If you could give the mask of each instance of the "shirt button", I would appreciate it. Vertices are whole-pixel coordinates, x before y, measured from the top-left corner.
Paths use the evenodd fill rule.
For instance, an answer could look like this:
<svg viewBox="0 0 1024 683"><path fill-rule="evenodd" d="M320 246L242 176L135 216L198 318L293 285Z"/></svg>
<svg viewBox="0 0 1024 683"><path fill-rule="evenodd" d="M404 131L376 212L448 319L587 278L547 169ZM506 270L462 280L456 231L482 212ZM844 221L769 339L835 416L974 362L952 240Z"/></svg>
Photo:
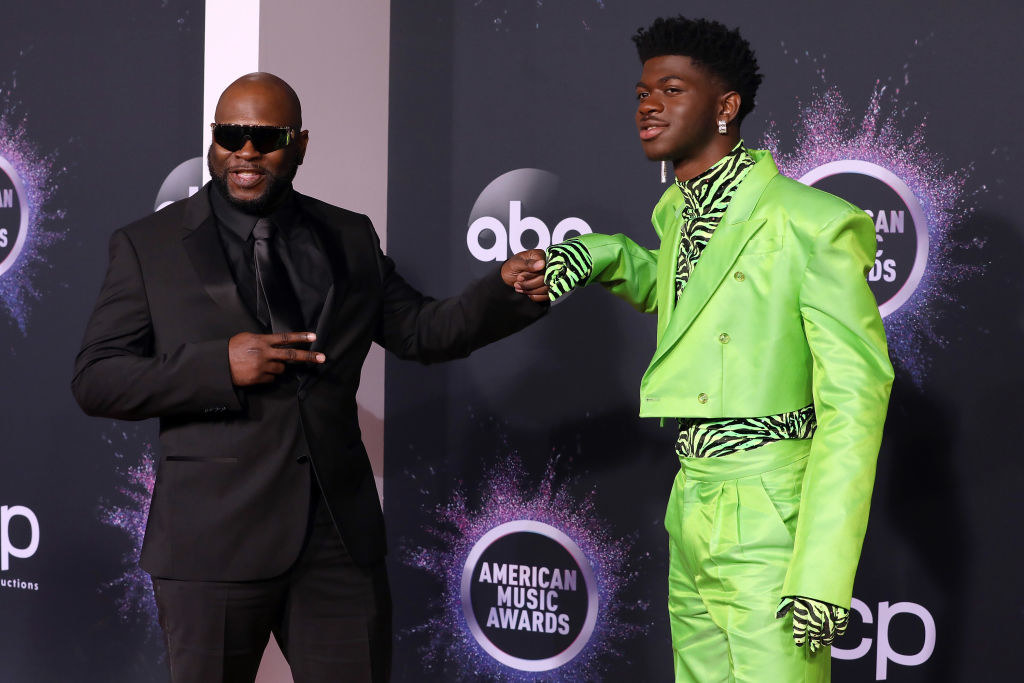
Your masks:
<svg viewBox="0 0 1024 683"><path fill-rule="evenodd" d="M697 398L698 402L702 404L706 404L708 401L708 395L705 393L700 393Z"/></svg>
<svg viewBox="0 0 1024 683"><path fill-rule="evenodd" d="M745 280L745 274L741 271L737 271L734 273L734 277L737 281L742 282Z"/></svg>
<svg viewBox="0 0 1024 683"><path fill-rule="evenodd" d="M309 461L309 457L306 455L302 455L296 458L296 462L300 464L304 464Z"/></svg>
<svg viewBox="0 0 1024 683"><path fill-rule="evenodd" d="M725 344L729 343L730 339L731 339L729 335L728 334L723 332L719 336L718 341L719 339L720 343Z"/></svg>

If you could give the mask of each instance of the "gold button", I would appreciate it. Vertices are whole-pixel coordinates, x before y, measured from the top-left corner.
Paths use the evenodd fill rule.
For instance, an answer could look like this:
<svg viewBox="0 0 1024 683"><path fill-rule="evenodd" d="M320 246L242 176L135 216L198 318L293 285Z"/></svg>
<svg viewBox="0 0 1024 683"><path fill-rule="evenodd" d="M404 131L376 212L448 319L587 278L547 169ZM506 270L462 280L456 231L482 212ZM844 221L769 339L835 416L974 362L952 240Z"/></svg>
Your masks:
<svg viewBox="0 0 1024 683"><path fill-rule="evenodd" d="M708 401L708 395L705 393L700 393L697 398L698 402L702 404L706 404Z"/></svg>
<svg viewBox="0 0 1024 683"><path fill-rule="evenodd" d="M726 333L722 332L724 333L721 333L718 339L723 344L727 344L730 340L730 336Z"/></svg>
<svg viewBox="0 0 1024 683"><path fill-rule="evenodd" d="M737 281L741 282L745 280L745 274L741 271L737 271L734 273L734 277Z"/></svg>

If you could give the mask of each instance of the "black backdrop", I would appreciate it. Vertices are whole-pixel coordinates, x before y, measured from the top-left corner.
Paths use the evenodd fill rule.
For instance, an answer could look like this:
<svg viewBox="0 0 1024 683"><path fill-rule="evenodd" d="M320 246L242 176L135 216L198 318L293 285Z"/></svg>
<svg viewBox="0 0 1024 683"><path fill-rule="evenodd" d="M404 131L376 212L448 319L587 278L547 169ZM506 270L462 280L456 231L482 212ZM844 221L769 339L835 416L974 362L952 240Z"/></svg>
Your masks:
<svg viewBox="0 0 1024 683"><path fill-rule="evenodd" d="M13 558L0 579L35 584L38 590L4 587L0 594L0 681L132 681L167 680L158 640L152 637L147 614L117 610L122 586L102 587L122 575L135 551L131 537L123 530L101 523L104 506L136 506L118 487L131 487L123 474L139 462L155 431L149 426L90 419L80 413L69 392L72 363L105 268L107 239L113 230L152 211L159 187L174 167L200 152L203 67L203 3L199 0L116 1L103 3L28 2L4 3L0 52L0 104L6 123L0 155L18 159L25 184L36 182L50 195L30 209L47 214L28 239L40 247L35 261L25 249L15 267L0 276L4 298L0 313L0 505L29 507L39 521L38 549L31 558ZM12 545L28 546L28 525L21 516L9 522ZM7 308L29 285L39 296L27 295L28 310Z"/></svg>
<svg viewBox="0 0 1024 683"><path fill-rule="evenodd" d="M783 156L798 152L798 127L832 86L851 108L842 130L854 129L880 90L880 118L893 122L888 151L923 172L914 187L960 202L930 228L943 251L931 253L929 280L900 318L886 319L899 368L881 459L871 524L855 592L872 622L856 617L843 648L866 647L860 659L834 662L836 681L881 679L905 681L1011 680L1023 601L1018 579L1021 464L1015 434L1021 403L1021 229L1009 210L1014 189L1024 178L1011 162L1017 110L1022 102L1014 49L1022 12L1008 3L969 8L958 3L767 4L593 0L424 3L392 2L389 250L409 280L435 294L451 293L491 266L474 258L465 242L475 202L490 181L513 169L544 169L516 190L524 216L541 217L549 231L566 216L584 219L594 231L624 232L650 245L649 210L662 190L656 168L641 157L632 123L632 85L640 71L628 35L655 16L683 11L739 25L756 49L767 78L743 133L756 147L774 126ZM636 418L638 381L653 349L654 322L599 291L583 291L561 304L540 325L456 364L427 368L396 362L388 364L385 487L396 610L396 680L560 679L667 680L671 665L665 609L664 504L674 470L671 430ZM32 211L28 246L0 279L0 505L7 508L7 569L0 571L0 680L160 681L167 678L145 595L132 594L134 559L153 427L85 418L68 392L71 364L102 275L110 231L148 212L171 169L198 154L202 100L203 3L191 0L76 4L43 1L5 6L0 57L0 153L26 187ZM527 674L494 662L467 633L456 588L466 552L482 531L509 518L533 517L563 526L598 567L604 593L591 648L549 673ZM902 612L881 629L882 614L910 608L934 619L934 652L915 666L880 657L880 630L894 652L912 654L922 648L924 621ZM20 558L33 536L23 508L39 523L36 552ZM10 210L0 205L0 229L9 228Z"/></svg>
<svg viewBox="0 0 1024 683"><path fill-rule="evenodd" d="M512 169L537 168L558 175L557 191L522 185L503 198L522 200L522 215L539 216L550 231L564 216L582 217L595 232L623 232L652 247L655 238L647 217L661 190L656 167L642 158L633 124L633 85L640 70L629 36L658 15L708 16L740 28L754 46L766 78L743 132L748 144L759 147L772 129L783 157L797 153L800 125L838 96L850 107L838 132L854 139L877 91L880 121L891 125L866 146L882 159L894 159L932 218L928 274L909 303L886 320L898 370L881 457L870 526L854 594L869 614L857 614L841 647L865 650L857 659L833 662L835 680L961 681L1010 679L1022 601L1018 577L1021 465L1016 435L1021 336L1020 225L1011 212L1012 188L1024 179L1010 159L1017 110L1023 103L1012 50L1022 11L1009 5L864 2L795 4L568 0L564 2L459 1L446 7L398 0L392 3L389 224L389 249L408 278L432 292L449 294L490 266L473 257L465 240L475 201L489 183ZM661 522L673 472L672 429L636 418L639 380L653 350L654 322L601 291L584 291L559 304L541 324L455 364L425 368L391 362L387 367L386 494L398 636L396 664L399 680L551 679L668 680L672 673L666 610L666 538ZM609 544L625 543L632 579L617 581L619 612L600 616L612 634L563 668L533 675L494 662L465 630L453 579L488 517L549 517L540 488L550 462L555 489L582 505L593 494L592 525L608 529ZM923 651L926 630L934 639L934 652L910 662L899 657ZM522 466L497 486L492 473L518 460ZM863 158L850 142L847 158Z"/></svg>

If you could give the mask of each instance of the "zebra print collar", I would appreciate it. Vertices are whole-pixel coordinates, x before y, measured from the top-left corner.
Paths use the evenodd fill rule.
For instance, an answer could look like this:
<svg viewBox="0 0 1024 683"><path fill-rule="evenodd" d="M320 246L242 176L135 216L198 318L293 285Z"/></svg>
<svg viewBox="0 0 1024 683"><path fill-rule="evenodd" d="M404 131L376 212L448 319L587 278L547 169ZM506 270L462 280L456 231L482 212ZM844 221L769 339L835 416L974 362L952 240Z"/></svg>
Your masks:
<svg viewBox="0 0 1024 683"><path fill-rule="evenodd" d="M685 198L687 213L692 216L701 217L713 212L718 204L728 199L754 161L740 140L729 153L701 174L685 181L676 180L676 184Z"/></svg>

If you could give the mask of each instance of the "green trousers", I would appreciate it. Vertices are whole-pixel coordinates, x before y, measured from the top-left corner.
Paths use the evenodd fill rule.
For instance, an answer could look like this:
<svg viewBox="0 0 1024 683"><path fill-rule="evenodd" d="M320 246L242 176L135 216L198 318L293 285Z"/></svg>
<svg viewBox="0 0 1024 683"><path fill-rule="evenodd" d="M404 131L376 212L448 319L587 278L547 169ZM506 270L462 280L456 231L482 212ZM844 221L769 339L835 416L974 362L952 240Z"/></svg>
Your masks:
<svg viewBox="0 0 1024 683"><path fill-rule="evenodd" d="M810 440L785 440L718 458L681 458L681 469L674 482L666 515L666 527L670 537L669 608L676 681L707 683L730 682L782 683L830 681L830 647L811 655L807 648L794 646L791 617L774 618L792 553L804 471L810 448Z"/></svg>

